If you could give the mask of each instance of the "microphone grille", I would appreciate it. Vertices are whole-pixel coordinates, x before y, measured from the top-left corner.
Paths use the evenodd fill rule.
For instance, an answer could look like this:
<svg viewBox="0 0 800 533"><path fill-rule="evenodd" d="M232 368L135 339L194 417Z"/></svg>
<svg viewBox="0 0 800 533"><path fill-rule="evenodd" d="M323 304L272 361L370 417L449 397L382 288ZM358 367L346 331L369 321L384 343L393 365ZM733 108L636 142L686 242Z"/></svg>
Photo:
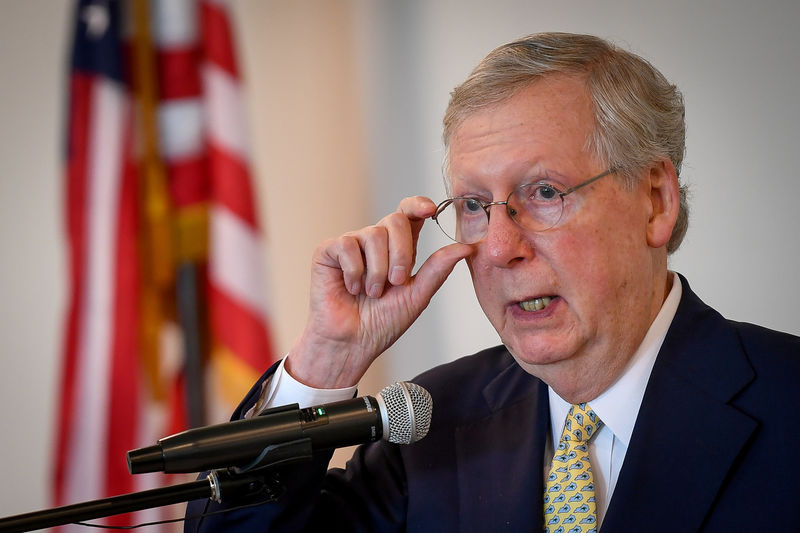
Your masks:
<svg viewBox="0 0 800 533"><path fill-rule="evenodd" d="M384 388L379 394L385 404L387 417L384 421L384 438L390 442L400 444L408 444L419 440L426 436L430 426L433 404L432 399L428 391L419 385L408 382L398 382Z"/></svg>

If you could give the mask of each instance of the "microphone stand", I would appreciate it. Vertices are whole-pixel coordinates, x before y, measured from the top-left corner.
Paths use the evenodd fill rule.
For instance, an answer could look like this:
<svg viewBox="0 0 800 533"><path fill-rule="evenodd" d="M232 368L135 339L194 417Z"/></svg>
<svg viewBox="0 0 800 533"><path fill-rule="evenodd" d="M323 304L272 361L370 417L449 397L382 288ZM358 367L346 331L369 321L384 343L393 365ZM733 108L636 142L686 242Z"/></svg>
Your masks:
<svg viewBox="0 0 800 533"><path fill-rule="evenodd" d="M184 502L208 497L218 502L261 497L264 503L277 500L282 488L271 474L274 467L286 464L312 460L311 439L305 438L268 448L260 459L259 464L256 468L244 470L233 468L212 470L205 479L170 486L17 515L0 519L0 532L22 532L35 530Z"/></svg>

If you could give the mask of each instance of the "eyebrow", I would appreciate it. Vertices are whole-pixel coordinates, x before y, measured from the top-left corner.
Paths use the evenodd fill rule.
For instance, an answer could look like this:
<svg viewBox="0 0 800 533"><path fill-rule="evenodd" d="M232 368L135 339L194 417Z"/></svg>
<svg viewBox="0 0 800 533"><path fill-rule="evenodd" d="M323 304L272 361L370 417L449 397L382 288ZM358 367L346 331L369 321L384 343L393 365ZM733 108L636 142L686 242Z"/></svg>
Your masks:
<svg viewBox="0 0 800 533"><path fill-rule="evenodd" d="M468 178L463 178L459 179L451 177L448 181L450 190L449 193L451 197L463 197L467 195L474 196L479 199L488 199L488 201L494 201L493 196L486 186L482 184L473 188L475 184ZM514 186L512 190L524 185L545 182L554 186L561 191L569 189L569 186L565 183L566 177L558 171L549 168L545 168L537 171L535 176L530 176L519 180ZM462 187L462 192L456 193L455 181L462 183L466 182L467 187ZM539 165L534 165L531 169L535 169Z"/></svg>

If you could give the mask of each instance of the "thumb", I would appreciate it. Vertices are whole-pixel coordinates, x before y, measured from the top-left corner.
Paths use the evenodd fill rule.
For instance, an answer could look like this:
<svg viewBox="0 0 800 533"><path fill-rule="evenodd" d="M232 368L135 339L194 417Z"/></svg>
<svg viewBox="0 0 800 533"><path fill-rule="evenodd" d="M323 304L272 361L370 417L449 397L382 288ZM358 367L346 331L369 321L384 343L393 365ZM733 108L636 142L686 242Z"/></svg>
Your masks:
<svg viewBox="0 0 800 533"><path fill-rule="evenodd" d="M413 305L420 309L425 309L433 296L439 289L452 272L456 264L473 253L474 246L456 243L441 248L432 254L419 269L414 277L412 299Z"/></svg>

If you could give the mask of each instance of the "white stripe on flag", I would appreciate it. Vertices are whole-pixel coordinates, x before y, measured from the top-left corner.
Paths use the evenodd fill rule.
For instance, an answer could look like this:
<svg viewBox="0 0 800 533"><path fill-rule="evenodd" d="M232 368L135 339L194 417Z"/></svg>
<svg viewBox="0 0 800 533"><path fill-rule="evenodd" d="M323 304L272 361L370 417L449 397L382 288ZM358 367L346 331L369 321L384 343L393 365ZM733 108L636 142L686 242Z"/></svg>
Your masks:
<svg viewBox="0 0 800 533"><path fill-rule="evenodd" d="M238 301L244 303L263 317L267 317L267 304L269 300L264 281L263 257L259 234L224 207L215 206L210 209L210 244L209 275L213 283L224 292L231 294Z"/></svg>
<svg viewBox="0 0 800 533"><path fill-rule="evenodd" d="M159 140L162 155L168 161L195 156L200 154L204 148L203 131L203 111L202 104L199 98L185 98L185 99L162 102L158 110L159 130L160 136Z"/></svg>
<svg viewBox="0 0 800 533"><path fill-rule="evenodd" d="M151 19L153 20L153 39L158 48L182 47L194 45L198 41L196 0L155 0L150 3L152 11Z"/></svg>
<svg viewBox="0 0 800 533"><path fill-rule="evenodd" d="M88 142L87 196L88 208L85 231L87 242L87 251L84 287L84 307L79 310L81 326L78 343L75 380L76 408L70 435L70 455L67 461L66 500L73 502L103 497L107 436L109 388L113 324L113 302L118 198L120 189L123 153L122 148L126 110L126 97L120 85L106 80L94 81L91 107L90 130Z"/></svg>
<svg viewBox="0 0 800 533"><path fill-rule="evenodd" d="M204 85L207 127L209 137L213 143L222 149L231 152L247 162L249 161L249 142L242 103L243 97L239 83L225 71L212 63L206 63L202 68L202 77Z"/></svg>

